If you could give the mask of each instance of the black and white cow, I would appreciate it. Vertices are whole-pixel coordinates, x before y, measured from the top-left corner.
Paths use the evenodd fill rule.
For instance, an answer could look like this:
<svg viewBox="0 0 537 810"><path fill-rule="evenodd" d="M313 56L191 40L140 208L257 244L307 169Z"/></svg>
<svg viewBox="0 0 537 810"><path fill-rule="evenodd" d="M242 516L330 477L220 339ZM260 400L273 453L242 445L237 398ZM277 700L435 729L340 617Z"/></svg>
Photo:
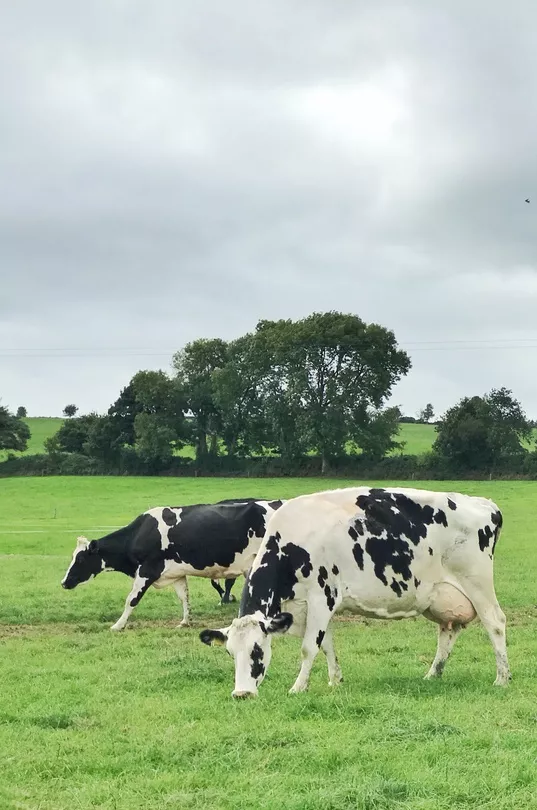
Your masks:
<svg viewBox="0 0 537 810"><path fill-rule="evenodd" d="M238 616L227 629L205 630L199 636L205 644L224 644L235 660L235 697L256 696L271 659L271 635L288 631L303 638L302 665L291 692L306 690L313 662L320 647L327 657L330 686L341 681L341 671L335 655L329 622L336 611L345 608L368 617L399 619L422 615L438 624L437 653L426 678L440 676L459 632L478 615L488 633L496 655L497 675L495 685L506 685L510 677L506 648L505 617L497 601L493 581L493 555L502 524L502 514L492 500L464 495L411 489L361 487L322 492L289 500L270 519L263 542L248 575Z"/></svg>
<svg viewBox="0 0 537 810"><path fill-rule="evenodd" d="M64 588L71 589L104 571L119 571L133 578L134 582L122 615L110 629L117 631L124 628L131 613L151 585L159 589L172 584L183 605L183 619L180 626L189 625L190 611L187 576L232 580L247 573L261 544L268 519L281 505L283 501L264 501L260 500L195 505L180 507L160 507L151 509L138 516L128 525L97 540L88 541L84 536L78 538L72 561L61 583Z"/></svg>

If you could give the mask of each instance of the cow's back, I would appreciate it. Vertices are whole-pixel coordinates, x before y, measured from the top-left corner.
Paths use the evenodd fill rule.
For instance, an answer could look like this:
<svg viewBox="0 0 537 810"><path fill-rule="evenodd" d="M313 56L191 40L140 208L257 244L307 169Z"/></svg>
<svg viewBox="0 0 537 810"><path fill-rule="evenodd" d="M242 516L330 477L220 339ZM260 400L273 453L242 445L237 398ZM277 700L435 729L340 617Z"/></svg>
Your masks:
<svg viewBox="0 0 537 810"><path fill-rule="evenodd" d="M361 487L315 493L287 501L268 521L266 535L249 574L249 591L244 606L271 601L303 600L322 593L328 605L333 603L339 590L365 614L389 617L416 615L426 609L435 582L452 582L464 592L464 576L492 576L492 556L501 525L501 513L491 500L453 493L430 492L405 488L381 488Z"/></svg>
<svg viewBox="0 0 537 810"><path fill-rule="evenodd" d="M249 502L242 501L216 504L198 504L190 506L154 508L145 513L153 519L160 533L163 557L191 569L192 573L204 571L211 576L219 576L232 566L238 567L234 575L239 575L251 565L265 532L265 519L268 512L273 512L262 502Z"/></svg>

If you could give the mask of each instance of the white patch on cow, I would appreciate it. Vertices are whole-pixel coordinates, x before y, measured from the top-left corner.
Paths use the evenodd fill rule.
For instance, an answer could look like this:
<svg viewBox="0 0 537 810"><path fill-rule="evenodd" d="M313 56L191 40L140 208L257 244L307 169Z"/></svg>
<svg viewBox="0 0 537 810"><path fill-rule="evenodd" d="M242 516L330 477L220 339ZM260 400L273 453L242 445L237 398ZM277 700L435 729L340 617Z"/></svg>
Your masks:
<svg viewBox="0 0 537 810"><path fill-rule="evenodd" d="M67 579L70 571L72 567L75 562L77 555L80 551L86 550L89 544L89 540L84 536L78 536L77 539L75 549L72 555L71 562L64 577L61 581L62 586Z"/></svg>
<svg viewBox="0 0 537 810"><path fill-rule="evenodd" d="M166 507L162 508L156 508L148 510L145 514L148 514L152 516L157 520L158 528L161 538L161 547L163 551L170 546L169 533L170 529L175 527L169 525L164 521L163 516L164 508L172 512L176 515L176 525L180 524L182 509L181 507Z"/></svg>
<svg viewBox="0 0 537 810"><path fill-rule="evenodd" d="M134 582L131 591L127 597L124 610L122 614L115 624L110 627L111 631L120 631L124 629L129 617L136 605L131 603L136 599L139 599L148 581L148 579L140 576L137 574L134 579Z"/></svg>

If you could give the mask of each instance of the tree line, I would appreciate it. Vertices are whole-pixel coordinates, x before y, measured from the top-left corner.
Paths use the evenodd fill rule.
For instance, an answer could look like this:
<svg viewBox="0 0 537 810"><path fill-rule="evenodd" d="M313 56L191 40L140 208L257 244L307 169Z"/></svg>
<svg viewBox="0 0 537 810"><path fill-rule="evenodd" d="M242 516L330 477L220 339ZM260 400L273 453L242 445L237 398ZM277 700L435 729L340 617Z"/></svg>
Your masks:
<svg viewBox="0 0 537 810"><path fill-rule="evenodd" d="M397 407L385 407L394 385L412 368L409 356L399 347L392 331L376 324L367 324L355 315L327 311L299 320L260 321L254 331L232 341L198 338L174 354L171 371L138 371L104 415L93 413L76 416L76 405L67 405L63 412L68 418L56 434L45 442L49 460L85 471L162 473L186 464L201 471L246 469L250 459L277 459L271 469L284 473L302 468L337 471L351 459L360 459L361 469L380 464L391 451L398 450L399 464L404 455L404 444L397 437L401 421L430 422L435 412L429 402L416 419L404 418ZM463 472L521 463L529 452L521 443L531 441L531 425L511 392L503 388L482 396L464 398L436 423L437 436L431 453L420 463ZM0 406L0 449L24 449L30 433L24 421ZM186 445L194 446L195 460L177 458Z"/></svg>

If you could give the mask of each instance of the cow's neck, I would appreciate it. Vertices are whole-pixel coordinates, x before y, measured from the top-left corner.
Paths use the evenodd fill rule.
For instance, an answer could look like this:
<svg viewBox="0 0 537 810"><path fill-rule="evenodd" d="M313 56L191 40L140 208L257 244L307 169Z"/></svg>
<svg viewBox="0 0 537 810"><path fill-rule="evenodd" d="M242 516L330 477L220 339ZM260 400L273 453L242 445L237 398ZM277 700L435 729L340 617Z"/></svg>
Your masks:
<svg viewBox="0 0 537 810"><path fill-rule="evenodd" d="M128 538L126 537L123 529L105 536L98 541L98 549L107 569L110 569L124 573L132 577L136 574L137 564L130 556L129 551Z"/></svg>
<svg viewBox="0 0 537 810"><path fill-rule="evenodd" d="M281 612L283 602L294 599L295 593L295 588L300 578L308 578L313 570L309 553L306 549L295 544L282 539L281 534L277 532L267 540L260 560L251 571L244 589L241 601L241 615L253 613L259 609L267 616L274 616Z"/></svg>
<svg viewBox="0 0 537 810"><path fill-rule="evenodd" d="M284 562L278 560L275 564L256 568L247 579L242 593L239 616L252 614L261 611L267 618L272 617L281 612L281 605L289 590L289 573Z"/></svg>

